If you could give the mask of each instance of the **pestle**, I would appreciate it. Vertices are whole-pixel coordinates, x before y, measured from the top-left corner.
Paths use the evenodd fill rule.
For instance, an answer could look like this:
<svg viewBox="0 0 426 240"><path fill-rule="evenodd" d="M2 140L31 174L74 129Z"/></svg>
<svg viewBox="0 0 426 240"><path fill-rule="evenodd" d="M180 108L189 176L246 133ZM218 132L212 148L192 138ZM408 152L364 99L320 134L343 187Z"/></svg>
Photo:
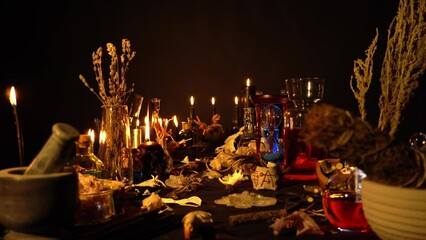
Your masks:
<svg viewBox="0 0 426 240"><path fill-rule="evenodd" d="M66 164L70 157L71 152L74 146L74 142L78 139L79 135L79 131L72 126L68 124L64 123L57 123L52 126L52 133L40 151L30 164L26 170L24 174L26 175L31 174L33 175L38 174L45 174L61 172Z"/></svg>

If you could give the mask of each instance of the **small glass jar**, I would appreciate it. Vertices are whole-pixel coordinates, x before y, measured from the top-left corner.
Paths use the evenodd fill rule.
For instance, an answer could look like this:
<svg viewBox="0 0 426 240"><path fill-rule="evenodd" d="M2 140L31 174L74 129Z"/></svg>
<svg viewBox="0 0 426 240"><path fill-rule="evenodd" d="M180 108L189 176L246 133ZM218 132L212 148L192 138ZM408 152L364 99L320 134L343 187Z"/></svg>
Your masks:
<svg viewBox="0 0 426 240"><path fill-rule="evenodd" d="M89 174L94 175L98 177L102 177L103 172L105 169L103 162L93 153L93 143L89 134L80 134L79 139L75 143L76 151L74 156L68 161L67 166L76 168L75 169L79 172L83 174Z"/></svg>
<svg viewBox="0 0 426 240"><path fill-rule="evenodd" d="M364 215L361 198L361 181L367 176L364 172L356 167L348 165L332 175L325 187L322 198L322 203L325 214L331 224L341 230L348 230L360 232L369 232L371 229Z"/></svg>

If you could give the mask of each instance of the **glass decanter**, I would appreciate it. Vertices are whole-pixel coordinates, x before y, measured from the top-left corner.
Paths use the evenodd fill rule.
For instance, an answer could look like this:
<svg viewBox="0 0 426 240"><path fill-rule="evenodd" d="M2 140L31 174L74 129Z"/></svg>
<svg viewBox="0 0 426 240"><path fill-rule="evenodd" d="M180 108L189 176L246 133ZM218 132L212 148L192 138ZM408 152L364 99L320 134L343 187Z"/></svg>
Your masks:
<svg viewBox="0 0 426 240"><path fill-rule="evenodd" d="M361 232L369 232L371 229L364 215L361 198L361 184L366 175L363 171L353 166L347 165L339 170L331 176L322 194L322 203L325 214L330 223L342 231L347 230Z"/></svg>

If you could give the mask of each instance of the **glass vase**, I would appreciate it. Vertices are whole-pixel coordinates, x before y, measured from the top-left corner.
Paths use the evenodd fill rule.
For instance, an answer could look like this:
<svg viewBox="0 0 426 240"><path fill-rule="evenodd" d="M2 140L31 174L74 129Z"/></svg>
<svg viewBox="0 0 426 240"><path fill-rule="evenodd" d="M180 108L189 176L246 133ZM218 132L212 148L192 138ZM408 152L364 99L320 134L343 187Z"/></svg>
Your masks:
<svg viewBox="0 0 426 240"><path fill-rule="evenodd" d="M99 141L99 147L98 156L103 162L105 166L105 178L108 179L120 181L129 185L133 183L133 162L131 150L131 145L130 124L127 105L103 105L102 110L101 127Z"/></svg>

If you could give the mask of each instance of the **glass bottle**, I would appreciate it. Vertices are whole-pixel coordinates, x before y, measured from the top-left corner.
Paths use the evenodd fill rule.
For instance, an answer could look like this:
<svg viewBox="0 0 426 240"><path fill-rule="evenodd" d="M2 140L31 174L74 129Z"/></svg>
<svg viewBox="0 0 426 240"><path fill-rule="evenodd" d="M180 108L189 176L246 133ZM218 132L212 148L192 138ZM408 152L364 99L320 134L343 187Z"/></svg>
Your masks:
<svg viewBox="0 0 426 240"><path fill-rule="evenodd" d="M353 166L347 165L332 175L329 180L322 195L322 203L325 214L331 224L341 230L348 230L362 232L372 231L364 215L362 206L361 189L361 184L366 175L363 171Z"/></svg>
<svg viewBox="0 0 426 240"><path fill-rule="evenodd" d="M76 151L74 156L68 161L67 166L75 168L79 172L83 174L91 174L101 178L102 173L104 170L104 165L102 161L93 153L93 143L89 134L80 134L79 139L75 143L75 149Z"/></svg>

